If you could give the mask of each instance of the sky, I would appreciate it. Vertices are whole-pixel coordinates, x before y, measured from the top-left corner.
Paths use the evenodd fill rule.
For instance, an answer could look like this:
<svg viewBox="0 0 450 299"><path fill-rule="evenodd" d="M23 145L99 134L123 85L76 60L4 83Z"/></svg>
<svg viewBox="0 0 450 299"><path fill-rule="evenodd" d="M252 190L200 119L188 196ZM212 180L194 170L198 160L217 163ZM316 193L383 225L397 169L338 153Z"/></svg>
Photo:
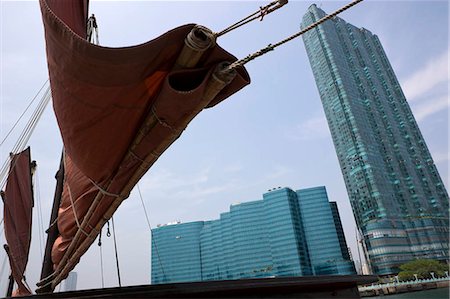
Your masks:
<svg viewBox="0 0 450 299"><path fill-rule="evenodd" d="M295 190L317 186L326 186L329 199L338 203L347 241L354 259L358 259L355 237L355 225L344 183L323 110L301 37L249 63L247 67L252 83L216 107L203 111L191 123L182 135L161 157L142 179L139 185L152 227L174 221L184 222L216 219L234 203L262 199L262 194L274 187L289 187ZM379 37L404 91L447 189L449 189L449 101L448 97L449 5L447 1L374 1L366 0L339 16L358 27L365 27ZM262 1L108 1L91 0L90 10L98 19L100 45L111 47L136 45L152 39L174 27L188 23L197 23L219 31L267 3ZM22 112L48 77L42 21L37 1L0 1L0 141L4 138ZM26 276L30 286L34 287L39 278L44 244L43 231L48 226L55 185L54 175L58 167L62 145L54 114L49 104L29 142L33 157L38 163L38 181L31 253ZM150 232L138 193L135 189L114 215L122 285L150 284ZM291 0L289 4L269 16L219 38L218 43L240 59L268 44L277 42L298 31L302 16L313 2ZM100 248L94 243L76 268L79 289L102 287ZM114 254L113 240L103 235L103 286L118 286ZM24 125L24 120L0 148L0 161L2 166ZM0 293L4 287L9 270L4 254L0 252ZM347 3L339 1L317 1L317 5L327 12L331 12Z"/></svg>

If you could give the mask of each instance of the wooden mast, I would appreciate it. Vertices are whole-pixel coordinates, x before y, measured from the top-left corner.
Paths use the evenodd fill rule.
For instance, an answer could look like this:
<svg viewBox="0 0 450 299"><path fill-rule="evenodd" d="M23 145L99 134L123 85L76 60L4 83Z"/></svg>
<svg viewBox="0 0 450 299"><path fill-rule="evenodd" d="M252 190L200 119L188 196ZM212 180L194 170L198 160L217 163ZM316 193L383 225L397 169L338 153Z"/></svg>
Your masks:
<svg viewBox="0 0 450 299"><path fill-rule="evenodd" d="M40 280L44 279L53 273L53 264L51 256L52 248L55 241L59 234L57 223L58 212L61 200L63 190L64 176L64 153L62 153L60 162L60 166L55 176L56 180L56 189L55 189L53 205L51 214L49 227L47 231L47 238L45 251L41 273ZM39 293L49 293L53 292L51 286L47 286L39 290Z"/></svg>

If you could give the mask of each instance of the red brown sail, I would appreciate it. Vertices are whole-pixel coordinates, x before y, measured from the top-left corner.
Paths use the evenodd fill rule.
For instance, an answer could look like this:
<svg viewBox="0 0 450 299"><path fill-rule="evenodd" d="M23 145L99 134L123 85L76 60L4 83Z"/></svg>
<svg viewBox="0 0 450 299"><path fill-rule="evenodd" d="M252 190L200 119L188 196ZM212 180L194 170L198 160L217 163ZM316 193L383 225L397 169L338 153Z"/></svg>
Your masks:
<svg viewBox="0 0 450 299"><path fill-rule="evenodd" d="M5 189L1 194L4 204L4 226L5 236L7 243L5 246L9 259L13 278L18 285L18 289L14 291L13 296L27 295L32 293L23 283L25 269L28 262L28 258L31 239L33 196L30 151L30 147L22 152L11 156L10 168Z"/></svg>
<svg viewBox="0 0 450 299"><path fill-rule="evenodd" d="M149 42L137 46L121 48L107 48L94 45L86 42L86 1L64 1L65 6L54 0L40 0L47 48L47 56L54 108L63 139L65 150L64 162L65 170L64 188L58 218L59 237L54 244L52 254L55 272L49 280L54 288L76 264L98 234L100 228L129 194L137 182L161 155L181 134L188 124L201 110L215 105L247 85L250 80L245 68L240 68L233 74L222 72L227 63L237 59L216 44L206 50L195 65L179 63L187 35L196 30L192 24L176 28ZM42 280L41 285L48 283Z"/></svg>

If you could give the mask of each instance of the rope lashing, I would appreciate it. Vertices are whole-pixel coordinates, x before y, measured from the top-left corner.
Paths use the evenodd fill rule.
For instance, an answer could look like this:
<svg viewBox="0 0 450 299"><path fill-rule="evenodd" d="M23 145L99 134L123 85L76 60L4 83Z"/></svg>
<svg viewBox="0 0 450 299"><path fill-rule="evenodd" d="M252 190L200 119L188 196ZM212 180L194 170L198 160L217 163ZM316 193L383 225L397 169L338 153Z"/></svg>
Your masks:
<svg viewBox="0 0 450 299"><path fill-rule="evenodd" d="M310 25L293 35L279 42L274 44L269 44L266 48L261 49L254 53L249 55L246 57L231 64L228 68L229 70L233 70L237 68L242 66L258 57L263 55L273 50L277 47L286 43L298 37L321 24L330 19L331 19L340 13L346 10L360 2L364 0L355 0L332 13L326 16Z"/></svg>
<svg viewBox="0 0 450 299"><path fill-rule="evenodd" d="M288 3L288 0L277 0L272 2L265 6L261 7L258 11L233 24L221 31L214 34L216 38L225 34L246 24L254 20L259 19L262 21L264 17L265 16L278 9Z"/></svg>
<svg viewBox="0 0 450 299"><path fill-rule="evenodd" d="M103 188L94 181L92 179L88 178L89 180L96 188L102 195L113 197L115 198L119 198L121 196L118 194L116 194L109 192L106 190L108 188Z"/></svg>
<svg viewBox="0 0 450 299"><path fill-rule="evenodd" d="M76 211L73 199L71 190L69 184L67 184L67 188L69 195L69 197L71 205L72 210L76 224L78 228L81 232L87 236L89 236L89 233L88 233L83 229L81 227Z"/></svg>

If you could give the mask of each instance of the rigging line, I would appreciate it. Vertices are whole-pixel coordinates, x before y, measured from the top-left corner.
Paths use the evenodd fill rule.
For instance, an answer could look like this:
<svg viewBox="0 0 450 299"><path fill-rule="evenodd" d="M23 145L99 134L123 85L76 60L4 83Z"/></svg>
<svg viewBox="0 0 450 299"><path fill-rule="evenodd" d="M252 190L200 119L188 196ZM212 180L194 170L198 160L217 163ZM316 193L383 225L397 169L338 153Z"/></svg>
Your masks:
<svg viewBox="0 0 450 299"><path fill-rule="evenodd" d="M34 181L35 200L38 212L38 223L39 239L41 258L41 263L43 263L43 237L44 229L43 224L42 209L40 193L40 188L38 172L37 166L33 177L35 182Z"/></svg>
<svg viewBox="0 0 450 299"><path fill-rule="evenodd" d="M18 152L18 150L22 148L24 143L26 143L29 138L30 134L34 128L36 124L35 124L39 118L43 110L47 104L49 100L50 94L50 88L47 88L47 89L34 111L27 124L21 134L12 151L14 153Z"/></svg>
<svg viewBox="0 0 450 299"><path fill-rule="evenodd" d="M114 246L115 252L116 264L117 272L119 287L121 287L121 280L119 264L118 253L116 237L114 222L114 220L112 216L111 218L113 234Z"/></svg>
<svg viewBox="0 0 450 299"><path fill-rule="evenodd" d="M150 231L151 237L151 241L154 245L155 249L155 251L159 265L162 271L164 279L166 279L165 271L164 270L159 253L157 246L156 241L153 236L153 232L151 226L148 215L143 199L140 188L138 182L136 185L143 208L147 222Z"/></svg>
<svg viewBox="0 0 450 299"><path fill-rule="evenodd" d="M49 81L49 79L47 79L36 94L25 109L17 120L4 138L0 144L0 148L1 147L12 132L25 114L31 106L32 104L41 92L42 90Z"/></svg>
<svg viewBox="0 0 450 299"><path fill-rule="evenodd" d="M22 281L25 286L27 287L31 294L33 293L31 288L27 282L25 277L24 275Z"/></svg>
<svg viewBox="0 0 450 299"><path fill-rule="evenodd" d="M214 34L216 38L221 36L248 23L256 19L261 18L260 20L262 21L264 16L280 8L289 2L287 1L289 0L276 0L263 7L260 7L260 9L252 14L231 25L223 30L219 32Z"/></svg>
<svg viewBox="0 0 450 299"><path fill-rule="evenodd" d="M12 152L14 153L19 151L23 146L24 142L26 144L30 136L36 125L36 123L40 117L42 110L43 106L45 106L48 100L47 98L49 97L50 91L49 92L50 88L49 86L37 106L21 135Z"/></svg>
<svg viewBox="0 0 450 299"><path fill-rule="evenodd" d="M28 142L33 132L36 127L37 123L51 98L50 86L48 86L45 92L34 111L16 143L13 148L12 152L16 153L23 149ZM8 171L9 160L7 159L3 165L0 172L0 189L2 189L6 182L7 178L6 174ZM48 81L48 78L38 93L39 94L42 89ZM14 166L14 164L9 171L11 171ZM36 100L37 94L34 99Z"/></svg>
<svg viewBox="0 0 450 299"><path fill-rule="evenodd" d="M19 150L23 150L36 126L37 122L40 118L51 97L50 88L48 88L45 94L41 100L25 128L18 140L14 146L12 152L15 153L19 152ZM0 172L0 189L2 189L6 183L9 163L11 159L7 159L3 165ZM13 164L9 172L10 173L14 166Z"/></svg>
<svg viewBox="0 0 450 299"><path fill-rule="evenodd" d="M50 97L50 88L48 88L42 100L38 105L37 109L34 112L23 137L22 142L17 150L19 151L23 149L31 136L45 108L49 101Z"/></svg>
<svg viewBox="0 0 450 299"><path fill-rule="evenodd" d="M147 212L143 199L139 185L139 184L136 185L137 187L140 199L142 204L146 219L148 226L151 232L151 226Z"/></svg>
<svg viewBox="0 0 450 299"><path fill-rule="evenodd" d="M12 153L16 153L23 150L35 128L37 123L51 98L50 88L48 88L45 95L41 100L29 121L27 125L12 151ZM7 178L6 174L10 174L15 165L12 165L10 168L9 173L8 172L9 159L7 159L3 165L0 174L0 189L2 189L6 182Z"/></svg>
<svg viewBox="0 0 450 299"><path fill-rule="evenodd" d="M317 21L298 32L283 40L279 42L274 44L270 44L266 47L261 49L255 53L251 54L244 58L233 63L228 66L228 70L230 71L242 66L258 57L263 55L270 51L274 50L275 48L288 42L300 36L310 30L316 27L326 21L334 17L340 13L346 10L360 2L364 0L356 0L341 8Z"/></svg>
<svg viewBox="0 0 450 299"><path fill-rule="evenodd" d="M98 244L100 252L100 260L101 276L102 288L104 288L104 275L103 262L102 245L101 236L102 238L102 231L101 229L99 235L98 240Z"/></svg>

